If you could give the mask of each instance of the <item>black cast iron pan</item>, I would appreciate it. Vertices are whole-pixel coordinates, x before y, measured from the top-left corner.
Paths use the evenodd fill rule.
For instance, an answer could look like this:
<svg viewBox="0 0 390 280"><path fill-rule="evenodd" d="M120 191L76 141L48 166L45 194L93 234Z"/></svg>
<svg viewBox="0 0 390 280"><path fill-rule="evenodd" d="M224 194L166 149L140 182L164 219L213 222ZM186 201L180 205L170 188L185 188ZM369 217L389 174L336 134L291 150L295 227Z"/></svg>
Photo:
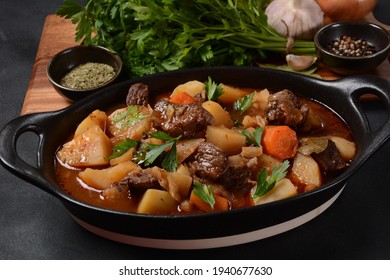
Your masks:
<svg viewBox="0 0 390 280"><path fill-rule="evenodd" d="M384 125L377 131L372 131L359 98L362 94L371 93L379 97L390 113L390 82L371 76L350 77L334 81L326 81L292 73L255 67L215 67L183 70L175 72L169 72L122 82L100 91L62 110L21 116L9 122L0 133L0 159L3 165L17 176L49 193L61 201L72 216L80 225L100 236L128 244L155 248L188 249L213 248L240 244L265 238L295 228L320 214L335 201L342 191L349 177L379 148L390 138L390 118L384 121ZM224 212L170 216L144 215L108 210L89 205L74 199L61 190L57 182L54 165L56 151L66 138L89 113L96 109L104 110L116 105L124 103L130 85L137 82L148 84L151 94L171 91L177 85L194 79L206 81L209 75L218 83L222 82L240 87L267 88L274 90L289 89L298 95L316 100L330 108L346 121L352 131L358 149L356 158L348 169L334 180L314 190L295 197L267 204ZM36 166L25 162L18 154L16 147L20 136L27 132L33 132L39 136Z"/></svg>

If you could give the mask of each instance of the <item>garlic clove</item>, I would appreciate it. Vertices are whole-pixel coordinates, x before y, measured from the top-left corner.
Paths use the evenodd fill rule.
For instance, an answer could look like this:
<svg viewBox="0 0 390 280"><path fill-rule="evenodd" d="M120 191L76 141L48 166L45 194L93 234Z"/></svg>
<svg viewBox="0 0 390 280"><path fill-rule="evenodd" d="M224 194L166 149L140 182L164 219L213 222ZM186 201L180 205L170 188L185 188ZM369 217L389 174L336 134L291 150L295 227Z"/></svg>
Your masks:
<svg viewBox="0 0 390 280"><path fill-rule="evenodd" d="M313 65L316 62L317 58L313 56L309 56L299 55L288 54L286 57L287 65L291 67L294 71L302 71L307 69Z"/></svg>

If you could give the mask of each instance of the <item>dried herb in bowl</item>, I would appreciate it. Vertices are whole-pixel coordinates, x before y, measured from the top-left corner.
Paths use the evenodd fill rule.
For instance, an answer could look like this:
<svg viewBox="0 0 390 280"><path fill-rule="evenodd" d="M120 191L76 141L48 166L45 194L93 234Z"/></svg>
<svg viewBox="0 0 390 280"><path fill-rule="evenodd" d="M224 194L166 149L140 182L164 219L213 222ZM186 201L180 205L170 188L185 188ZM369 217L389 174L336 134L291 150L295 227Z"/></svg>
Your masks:
<svg viewBox="0 0 390 280"><path fill-rule="evenodd" d="M88 62L77 66L67 73L61 80L60 84L65 87L73 89L89 89L98 87L106 83L112 79L115 75L115 71L113 67L107 64L103 63Z"/></svg>

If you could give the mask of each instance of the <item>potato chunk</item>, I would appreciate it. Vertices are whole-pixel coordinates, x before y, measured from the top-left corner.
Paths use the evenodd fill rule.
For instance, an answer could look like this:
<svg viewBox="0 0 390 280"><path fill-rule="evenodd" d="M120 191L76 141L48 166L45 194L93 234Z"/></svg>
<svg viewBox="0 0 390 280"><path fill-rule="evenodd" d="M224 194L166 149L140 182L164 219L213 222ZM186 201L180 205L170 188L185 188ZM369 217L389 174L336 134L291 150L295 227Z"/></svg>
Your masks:
<svg viewBox="0 0 390 280"><path fill-rule="evenodd" d="M137 213L146 214L169 214L173 212L177 209L178 205L177 201L171 197L171 195L166 191L154 189L148 189L144 194L138 206Z"/></svg>
<svg viewBox="0 0 390 280"><path fill-rule="evenodd" d="M174 199L178 202L182 201L188 196L192 183L192 178L190 175L182 173L177 171L173 172L168 172L163 169L159 168L155 166L155 167L150 168L150 172L151 172L153 176L157 178L159 183L170 195Z"/></svg>
<svg viewBox="0 0 390 280"><path fill-rule="evenodd" d="M233 122L228 112L222 108L222 106L216 102L212 101L207 101L203 103L202 102L202 107L208 111L214 117L214 121L213 125L218 126L224 126L228 128L232 128L233 126Z"/></svg>
<svg viewBox="0 0 390 280"><path fill-rule="evenodd" d="M291 171L291 179L296 182L303 185L308 186L313 186L317 187L321 185L322 181L322 177L320 169L317 163L312 157L308 155L304 155L298 152L294 159L293 165Z"/></svg>
<svg viewBox="0 0 390 280"><path fill-rule="evenodd" d="M75 132L74 138L83 133L91 127L97 125L104 131L105 131L106 122L107 120L107 116L105 112L99 110L95 110L84 119L78 126Z"/></svg>
<svg viewBox="0 0 390 280"><path fill-rule="evenodd" d="M151 127L151 117L153 110L148 106L129 106L125 108L118 109L108 116L108 124L107 128L109 133L114 136L116 140L115 142L123 141L127 138L137 140L141 139L143 134L149 131Z"/></svg>
<svg viewBox="0 0 390 280"><path fill-rule="evenodd" d="M329 139L333 141L335 144L340 153L342 158L345 160L352 160L354 157L356 153L356 145L355 143L345 139L341 137L335 136L330 136Z"/></svg>
<svg viewBox="0 0 390 280"><path fill-rule="evenodd" d="M258 114L263 114L266 107L268 103L268 99L270 95L268 89L263 89L265 90L258 91L254 91L254 94L251 106L250 107L250 111L256 112Z"/></svg>
<svg viewBox="0 0 390 280"><path fill-rule="evenodd" d="M79 135L72 140L64 144L62 148L58 151L57 156L60 161L73 167L87 167L100 166L105 165L109 163L107 159L111 154L112 150L112 146L110 141L108 137L98 125L95 125L86 130L85 132Z"/></svg>
<svg viewBox="0 0 390 280"><path fill-rule="evenodd" d="M118 157L116 157L110 160L110 165L113 166L119 164L123 162L131 161L133 158L134 153L136 149L135 148L131 148L133 149L130 149L120 156Z"/></svg>
<svg viewBox="0 0 390 280"><path fill-rule="evenodd" d="M246 140L245 136L231 129L227 128L223 126L208 126L206 130L206 141L213 144L218 147L223 151L229 156L241 153L242 149L246 144Z"/></svg>
<svg viewBox="0 0 390 280"><path fill-rule="evenodd" d="M175 88L170 96L170 98L174 97L175 95L179 93L184 92L194 97L199 94L201 94L202 97L205 98L205 84L199 81L195 80L193 80L179 85Z"/></svg>
<svg viewBox="0 0 390 280"><path fill-rule="evenodd" d="M263 153L263 154L258 157L258 166L262 168L266 168L268 172L271 172L274 167L280 165L281 163L281 161L269 155Z"/></svg>
<svg viewBox="0 0 390 280"><path fill-rule="evenodd" d="M288 178L284 178L278 182L274 187L273 189L263 196L255 199L254 202L257 205L271 202L287 198L292 197L298 194L297 189Z"/></svg>
<svg viewBox="0 0 390 280"><path fill-rule="evenodd" d="M241 89L241 88L234 87L224 84L220 84L223 90L223 94L218 98L225 104L228 105L232 105L235 101L244 96L245 96L250 93L250 90Z"/></svg>
<svg viewBox="0 0 390 280"><path fill-rule="evenodd" d="M93 187L100 190L109 188L113 183L118 182L125 177L125 175L138 166L130 160L126 162L120 163L114 166L103 169L96 169L88 168L83 171L79 173L79 178L85 183L89 186Z"/></svg>
<svg viewBox="0 0 390 280"><path fill-rule="evenodd" d="M191 176L182 173L175 171L177 172L169 172L167 177L169 186L169 191L172 197L174 197L173 194L175 195L175 199L180 202L184 200L188 195L193 181Z"/></svg>

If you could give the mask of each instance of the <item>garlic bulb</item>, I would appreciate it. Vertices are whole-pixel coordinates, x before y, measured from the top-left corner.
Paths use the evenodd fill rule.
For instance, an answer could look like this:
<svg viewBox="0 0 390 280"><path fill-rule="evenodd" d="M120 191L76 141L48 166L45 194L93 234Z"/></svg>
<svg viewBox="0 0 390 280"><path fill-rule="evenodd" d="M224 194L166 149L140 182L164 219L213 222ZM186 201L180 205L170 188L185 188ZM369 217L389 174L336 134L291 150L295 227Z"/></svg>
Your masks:
<svg viewBox="0 0 390 280"><path fill-rule="evenodd" d="M268 24L276 30L280 35L288 37L304 39L312 39L315 33L323 24L323 12L318 4L315 0L274 0L266 7L265 13L268 18Z"/></svg>

